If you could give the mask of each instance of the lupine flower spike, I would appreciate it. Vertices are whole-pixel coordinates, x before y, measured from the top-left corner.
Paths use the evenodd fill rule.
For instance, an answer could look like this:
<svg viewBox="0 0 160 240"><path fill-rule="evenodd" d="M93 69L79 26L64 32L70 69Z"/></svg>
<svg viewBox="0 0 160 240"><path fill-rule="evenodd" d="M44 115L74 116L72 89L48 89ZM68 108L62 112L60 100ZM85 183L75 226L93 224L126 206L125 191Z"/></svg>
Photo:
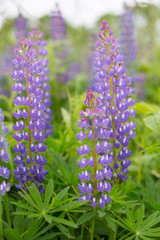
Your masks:
<svg viewBox="0 0 160 240"><path fill-rule="evenodd" d="M111 186L108 180L112 178L112 171L110 165L113 160L113 156L109 154L111 148L111 144L105 140L106 136L106 131L105 129L107 122L104 118L105 112L105 107L99 107L100 103L99 98L96 98L94 93L90 90L86 93L86 98L84 101L84 105L87 107L85 111L81 110L80 113L81 119L78 123L79 128L83 130L79 133L77 135L78 140L82 141L88 139L90 143L82 145L77 150L78 154L83 156L81 160L77 164L83 169L87 168L79 174L79 178L82 183L81 186L79 183L78 187L80 191L83 195L79 200L87 200L91 201L91 206L96 207L98 203L100 207L104 208L106 203L110 203L111 199L108 194L111 190Z"/></svg>
<svg viewBox="0 0 160 240"><path fill-rule="evenodd" d="M17 39L25 38L27 35L27 22L25 18L20 14L19 15L15 21L14 28L15 26L15 35Z"/></svg>
<svg viewBox="0 0 160 240"><path fill-rule="evenodd" d="M52 39L55 40L64 39L66 36L66 29L65 22L59 9L57 3L56 6L56 10L52 13L51 20L51 27Z"/></svg>
<svg viewBox="0 0 160 240"><path fill-rule="evenodd" d="M19 46L13 50L16 57L13 61L14 71L10 74L15 82L11 89L19 94L13 101L14 105L18 108L14 115L15 119L17 120L15 125L13 127L16 133L13 134L14 139L18 142L14 148L16 155L13 161L18 165L15 171L14 169L15 178L20 182L16 186L18 189L23 188L25 189L24 183L30 184L32 181L38 188L41 194L45 191L42 185L44 178L47 173L44 169L44 165L46 164L46 160L43 155L46 149L46 147L43 143L46 137L45 128L44 115L45 105L43 101L43 92L41 88L43 83L43 82L40 76L42 69L39 65L39 61L35 51L31 46L30 42L26 39L19 40Z"/></svg>
<svg viewBox="0 0 160 240"><path fill-rule="evenodd" d="M106 21L103 20L98 35L99 39L96 44L96 66L97 74L96 79L97 83L96 92L100 94L101 107L103 106L106 108L104 120L107 122L105 131L106 133L105 137L108 143L112 146L109 153L114 158L113 163L113 171L115 179L119 179L121 181L127 180L128 167L131 163L131 160L126 160L131 156L131 152L128 148L130 138L134 138L136 134L134 130L136 127L136 122L130 121L130 117L134 117L136 114L136 110L133 109L135 102L130 96L134 91L131 87L131 83L132 81L130 77L126 76L126 70L123 65L124 63L124 57L119 54L119 41L113 37L113 31L109 27Z"/></svg>
<svg viewBox="0 0 160 240"><path fill-rule="evenodd" d="M133 14L133 10L131 10L125 3L124 6L124 10L125 10L122 16L121 17L121 45L120 47L121 53L124 57L125 55L125 65L128 69L131 67L133 67L134 61L135 63L136 53L136 49L134 33Z"/></svg>
<svg viewBox="0 0 160 240"><path fill-rule="evenodd" d="M9 128L5 127L4 120L4 115L2 113L2 109L0 109L0 161L1 159L0 166L0 177L2 177L4 179L3 182L0 183L0 195L6 195L4 194L10 190L10 183L6 183L6 179L8 179L10 175L10 170L6 167L1 164L6 163L9 161L9 156L6 150L7 150L8 145L9 147L7 139L5 139L5 135L8 133L8 129Z"/></svg>
<svg viewBox="0 0 160 240"><path fill-rule="evenodd" d="M43 39L44 35L45 34L41 32L37 29L39 28L33 28L32 32L29 32L28 35L31 40L30 41L31 45L35 48L37 56L38 56L39 60L39 65L42 69L42 71L40 73L40 77L42 81L43 100L43 102L45 105L46 106L44 112L45 116L44 116L46 128L46 134L47 136L53 134L53 127L51 123L52 119L52 115L51 102L50 97L51 99L51 92L50 94L51 87L49 84L49 79L48 75L49 71L48 64L49 60L46 57L48 53L46 49L47 42Z"/></svg>

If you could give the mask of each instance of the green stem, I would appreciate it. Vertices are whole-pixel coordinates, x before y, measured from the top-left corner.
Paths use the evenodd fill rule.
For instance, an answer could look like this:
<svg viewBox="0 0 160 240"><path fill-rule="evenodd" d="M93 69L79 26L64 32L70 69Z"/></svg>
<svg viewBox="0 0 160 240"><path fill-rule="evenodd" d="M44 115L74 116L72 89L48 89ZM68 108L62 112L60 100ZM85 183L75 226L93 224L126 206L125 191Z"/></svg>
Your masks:
<svg viewBox="0 0 160 240"><path fill-rule="evenodd" d="M0 195L0 240L3 240L3 231L2 218L2 195Z"/></svg>
<svg viewBox="0 0 160 240"><path fill-rule="evenodd" d="M83 223L82 225L81 232L81 240L83 240L84 227Z"/></svg>
<svg viewBox="0 0 160 240"><path fill-rule="evenodd" d="M7 192L4 197L4 205L6 216L8 223L8 224L11 229L11 223L9 209L8 199Z"/></svg>
<svg viewBox="0 0 160 240"><path fill-rule="evenodd" d="M116 230L113 235L113 240L116 240L118 228L118 224L116 227Z"/></svg>
<svg viewBox="0 0 160 240"><path fill-rule="evenodd" d="M29 171L30 173L30 169L32 164L32 158L31 145L32 141L31 130L29 128L30 121L31 117L30 118L31 113L31 109L29 105L28 107L28 130L29 144L29 149L28 147L29 151L29 155L31 162L29 166ZM29 89L28 76L28 72L26 67L25 69L26 84L27 88L27 94L29 101L30 102L31 102L30 98Z"/></svg>
<svg viewBox="0 0 160 240"><path fill-rule="evenodd" d="M128 233L118 240L122 240L127 238L125 237L127 237L132 233L130 232Z"/></svg>
<svg viewBox="0 0 160 240"><path fill-rule="evenodd" d="M90 240L94 240L94 236L95 222L95 217L93 217L92 222L91 230L90 235Z"/></svg>
<svg viewBox="0 0 160 240"><path fill-rule="evenodd" d="M112 129L114 134L114 138L112 139L113 153L114 160L113 162L114 166L116 162L116 155L115 140L116 140L115 135L116 135L115 132L116 134L115 125L115 121L113 113L112 115ZM111 110L113 109L114 105L114 95L113 86L112 77L109 77L110 95L111 93ZM107 55L109 56L110 54L108 45L106 45ZM110 75L111 68L111 65L110 63L108 71ZM114 171L116 171L115 168Z"/></svg>
<svg viewBox="0 0 160 240"><path fill-rule="evenodd" d="M81 195L77 192L77 191L73 185L71 185L72 188L77 196Z"/></svg>

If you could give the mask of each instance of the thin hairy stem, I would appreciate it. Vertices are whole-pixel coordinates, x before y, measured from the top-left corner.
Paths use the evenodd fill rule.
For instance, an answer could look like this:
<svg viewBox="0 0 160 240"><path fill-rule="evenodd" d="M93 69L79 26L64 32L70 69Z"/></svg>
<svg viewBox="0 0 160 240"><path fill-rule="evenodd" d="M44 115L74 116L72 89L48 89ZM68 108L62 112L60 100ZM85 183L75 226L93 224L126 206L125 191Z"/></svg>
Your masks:
<svg viewBox="0 0 160 240"><path fill-rule="evenodd" d="M31 140L32 140L31 135L31 131L28 126L28 130L29 142L29 155L32 162L32 158L31 145ZM27 95L30 103L29 85L28 80L28 72L26 67L25 69L26 82L27 90ZM29 127L31 116L31 109L29 105L28 107L28 125Z"/></svg>

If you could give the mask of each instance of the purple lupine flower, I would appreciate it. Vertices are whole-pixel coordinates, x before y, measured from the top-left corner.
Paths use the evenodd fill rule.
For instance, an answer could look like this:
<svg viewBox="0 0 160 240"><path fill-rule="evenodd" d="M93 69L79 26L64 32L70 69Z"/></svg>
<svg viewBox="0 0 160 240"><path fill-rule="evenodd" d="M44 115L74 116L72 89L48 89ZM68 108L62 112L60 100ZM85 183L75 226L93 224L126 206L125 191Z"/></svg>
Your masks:
<svg viewBox="0 0 160 240"><path fill-rule="evenodd" d="M113 157L113 170L115 179L118 177L120 181L128 180L127 179L128 166L131 164L131 160L127 160L131 156L131 152L128 148L130 138L134 138L136 134L135 132L136 124L132 121L130 121L130 117L134 117L136 114L136 110L133 109L135 102L130 95L135 91L131 87L131 83L132 81L130 77L126 76L126 71L123 65L124 63L124 57L119 54L119 41L113 37L113 31L109 27L106 21L103 19L98 35L99 39L96 44L96 60L97 58L96 67L97 72L96 79L97 85L96 92L100 94L101 104L99 105L105 109L105 117L101 119L102 126L105 126L105 131L106 147L110 142L111 148L108 153Z"/></svg>
<svg viewBox="0 0 160 240"><path fill-rule="evenodd" d="M133 14L133 10L132 10L125 4L124 3L124 8L125 10L121 17L121 43L120 47L121 53L124 57L125 55L125 64L128 69L134 64L136 56L136 49L134 33Z"/></svg>
<svg viewBox="0 0 160 240"><path fill-rule="evenodd" d="M66 29L65 22L63 18L59 9L58 5L56 3L56 8L51 17L51 28L52 38L54 42L56 42L55 52L55 56L59 61L59 65L58 63L57 69L61 69L63 68L65 70L56 71L56 80L58 83L65 84L68 82L71 77L70 74L70 67L67 59L68 57L68 50L65 42L66 36Z"/></svg>
<svg viewBox="0 0 160 240"><path fill-rule="evenodd" d="M0 153L1 165L3 161L3 163L7 163L9 160L9 156L7 151L7 147L9 146L7 139L5 139L5 135L8 133L8 129L9 128L5 127L4 120L4 115L2 113L2 109L0 109ZM2 177L4 179L8 179L10 175L10 171L7 167L0 165L0 177ZM10 190L10 183L6 183L6 180L5 180L1 183L0 184L0 193L3 197L3 195Z"/></svg>
<svg viewBox="0 0 160 240"><path fill-rule="evenodd" d="M138 99L143 100L145 97L145 87L146 75L142 73L138 74L136 76L136 82L135 80L136 84L135 83L136 87Z"/></svg>
<svg viewBox="0 0 160 240"><path fill-rule="evenodd" d="M18 39L25 38L27 35L27 22L25 18L20 14L18 14L20 15L16 18L14 26L15 30L15 35L16 39Z"/></svg>
<svg viewBox="0 0 160 240"><path fill-rule="evenodd" d="M18 167L14 170L15 178L20 182L16 186L18 189L25 188L24 183L30 184L32 181L38 188L41 194L44 192L44 187L40 184L44 182L44 178L47 173L44 168L46 161L43 156L46 149L46 147L43 143L46 136L45 129L45 124L44 119L46 106L43 100L43 92L42 88L43 82L40 74L42 70L36 52L32 47L29 40L25 39L20 39L18 48L14 48L15 59L13 60L14 70L11 75L15 83L12 87L13 91L17 92L17 96L13 101L14 105L18 108L14 114L14 116L17 120L15 125L13 127L15 131L13 135L14 139L18 142L13 148L16 154L14 160Z"/></svg>
<svg viewBox="0 0 160 240"><path fill-rule="evenodd" d="M46 49L47 42L44 39L43 41L44 33L40 32L38 28L33 28L32 32L29 32L28 35L29 36L31 45L34 47L39 58L39 66L41 66L42 70L40 73L40 85L42 81L43 99L43 103L45 104L45 108L44 112L45 114L45 118L44 116L45 122L46 136L54 134L53 133L53 127L51 123L52 119L52 113L51 104L52 104L50 99L51 97L51 92L50 94L51 86L49 85L49 81L48 72L49 74L48 62L49 62L47 58L46 57L48 53ZM41 128L41 126L42 122L39 121L38 127ZM39 79L37 79L37 84L39 84Z"/></svg>
<svg viewBox="0 0 160 240"><path fill-rule="evenodd" d="M59 9L58 5L56 3L56 8L54 12L52 12L51 21L50 20L51 28L52 38L53 40L57 40L64 39L66 36L66 29L65 22Z"/></svg>
<svg viewBox="0 0 160 240"><path fill-rule="evenodd" d="M108 194L111 190L111 186L109 181L112 177L112 170L110 166L113 159L113 155L109 154L111 148L111 144L105 140L105 129L103 126L103 118L105 114L105 106L99 107L100 103L100 99L95 97L95 95L92 90L88 90L84 104L87 107L85 111L80 111L81 120L78 121L78 127L83 130L77 134L77 140L82 141L88 139L90 143L89 144L85 144L76 149L79 155L82 155L82 159L78 163L79 167L83 169L89 166L91 171L85 170L79 175L79 179L83 183L78 185L79 190L83 196L78 199L80 200L87 200L91 201L91 206L96 207L98 203L100 207L104 208L106 203L108 203L112 200Z"/></svg>

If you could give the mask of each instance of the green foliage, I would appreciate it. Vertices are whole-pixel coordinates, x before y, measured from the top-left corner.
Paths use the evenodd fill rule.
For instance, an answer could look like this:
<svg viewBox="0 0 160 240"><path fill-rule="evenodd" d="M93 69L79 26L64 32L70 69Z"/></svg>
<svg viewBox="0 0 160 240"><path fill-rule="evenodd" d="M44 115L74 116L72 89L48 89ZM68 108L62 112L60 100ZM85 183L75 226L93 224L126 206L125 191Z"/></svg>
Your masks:
<svg viewBox="0 0 160 240"><path fill-rule="evenodd" d="M124 239L127 240L135 239L152 240L158 237L160 237L160 227L158 227L158 226L160 222L160 215L158 211L153 213L148 217L146 219L145 214L145 208L143 204L142 204L140 208L139 208L135 211L132 209L127 208L125 217L122 217L116 214L115 215L117 219L114 219L115 222L121 227L127 231L126 235L120 238L120 240Z"/></svg>
<svg viewBox="0 0 160 240"><path fill-rule="evenodd" d="M41 196L33 183L28 189L28 193L25 192L18 194L14 186L15 182L13 171L14 167L13 158L13 148L15 141L12 136L13 130L12 126L14 122L13 113L18 107L13 107L13 99L16 95L12 92L9 98L0 94L0 106L3 110L5 118L5 123L9 128L8 140L10 147L9 153L10 157L9 167L12 173L11 180L11 191L3 197L0 203L0 235L3 235L3 240L58 240L75 239L80 240L84 239L111 240L127 240L132 239L139 240L160 239L160 165L159 163L160 155L160 57L159 38L157 28L160 10L152 4L141 4L137 3L133 9L136 18L135 25L137 46L138 52L136 62L136 68L137 74L145 74L146 78L145 85L145 97L141 100L137 98L135 106L137 113L135 120L137 124L137 136L133 141L132 139L129 147L132 151L129 179L126 183L115 184L109 194L113 200L103 209L98 206L93 210L87 201L78 201L80 194L77 187L79 183L78 175L81 171L77 163L80 160L76 150L79 144L76 138L76 134L79 130L76 123L79 119L79 114L86 91L89 87L91 77L88 60L88 57L94 47L95 43L94 36L98 29L102 18L106 19L118 38L120 29L118 24L119 16L112 14L106 14L98 20L93 29L88 29L84 26L80 27L74 27L66 22L67 30L67 39L54 42L51 39L50 29L48 24L49 16L44 16L37 22L40 29L45 32L45 38L48 43L47 47L49 60L51 93L53 116L54 134L46 140L47 149L45 156L47 163L45 167L48 171L44 184L45 190L45 194ZM5 47L9 44L15 44L14 32L13 29L14 19L5 19L0 30L1 38L0 50L3 55ZM65 85L56 81L56 74L65 72L75 60L81 64L81 71L75 76ZM56 51L60 53L63 45L67 47L68 55L64 65L56 56ZM9 72L3 81L8 83L6 87L10 91L12 83ZM136 94L139 90L139 82L136 85ZM144 25L138 23L141 18ZM32 24L32 20L30 20L30 27Z"/></svg>

